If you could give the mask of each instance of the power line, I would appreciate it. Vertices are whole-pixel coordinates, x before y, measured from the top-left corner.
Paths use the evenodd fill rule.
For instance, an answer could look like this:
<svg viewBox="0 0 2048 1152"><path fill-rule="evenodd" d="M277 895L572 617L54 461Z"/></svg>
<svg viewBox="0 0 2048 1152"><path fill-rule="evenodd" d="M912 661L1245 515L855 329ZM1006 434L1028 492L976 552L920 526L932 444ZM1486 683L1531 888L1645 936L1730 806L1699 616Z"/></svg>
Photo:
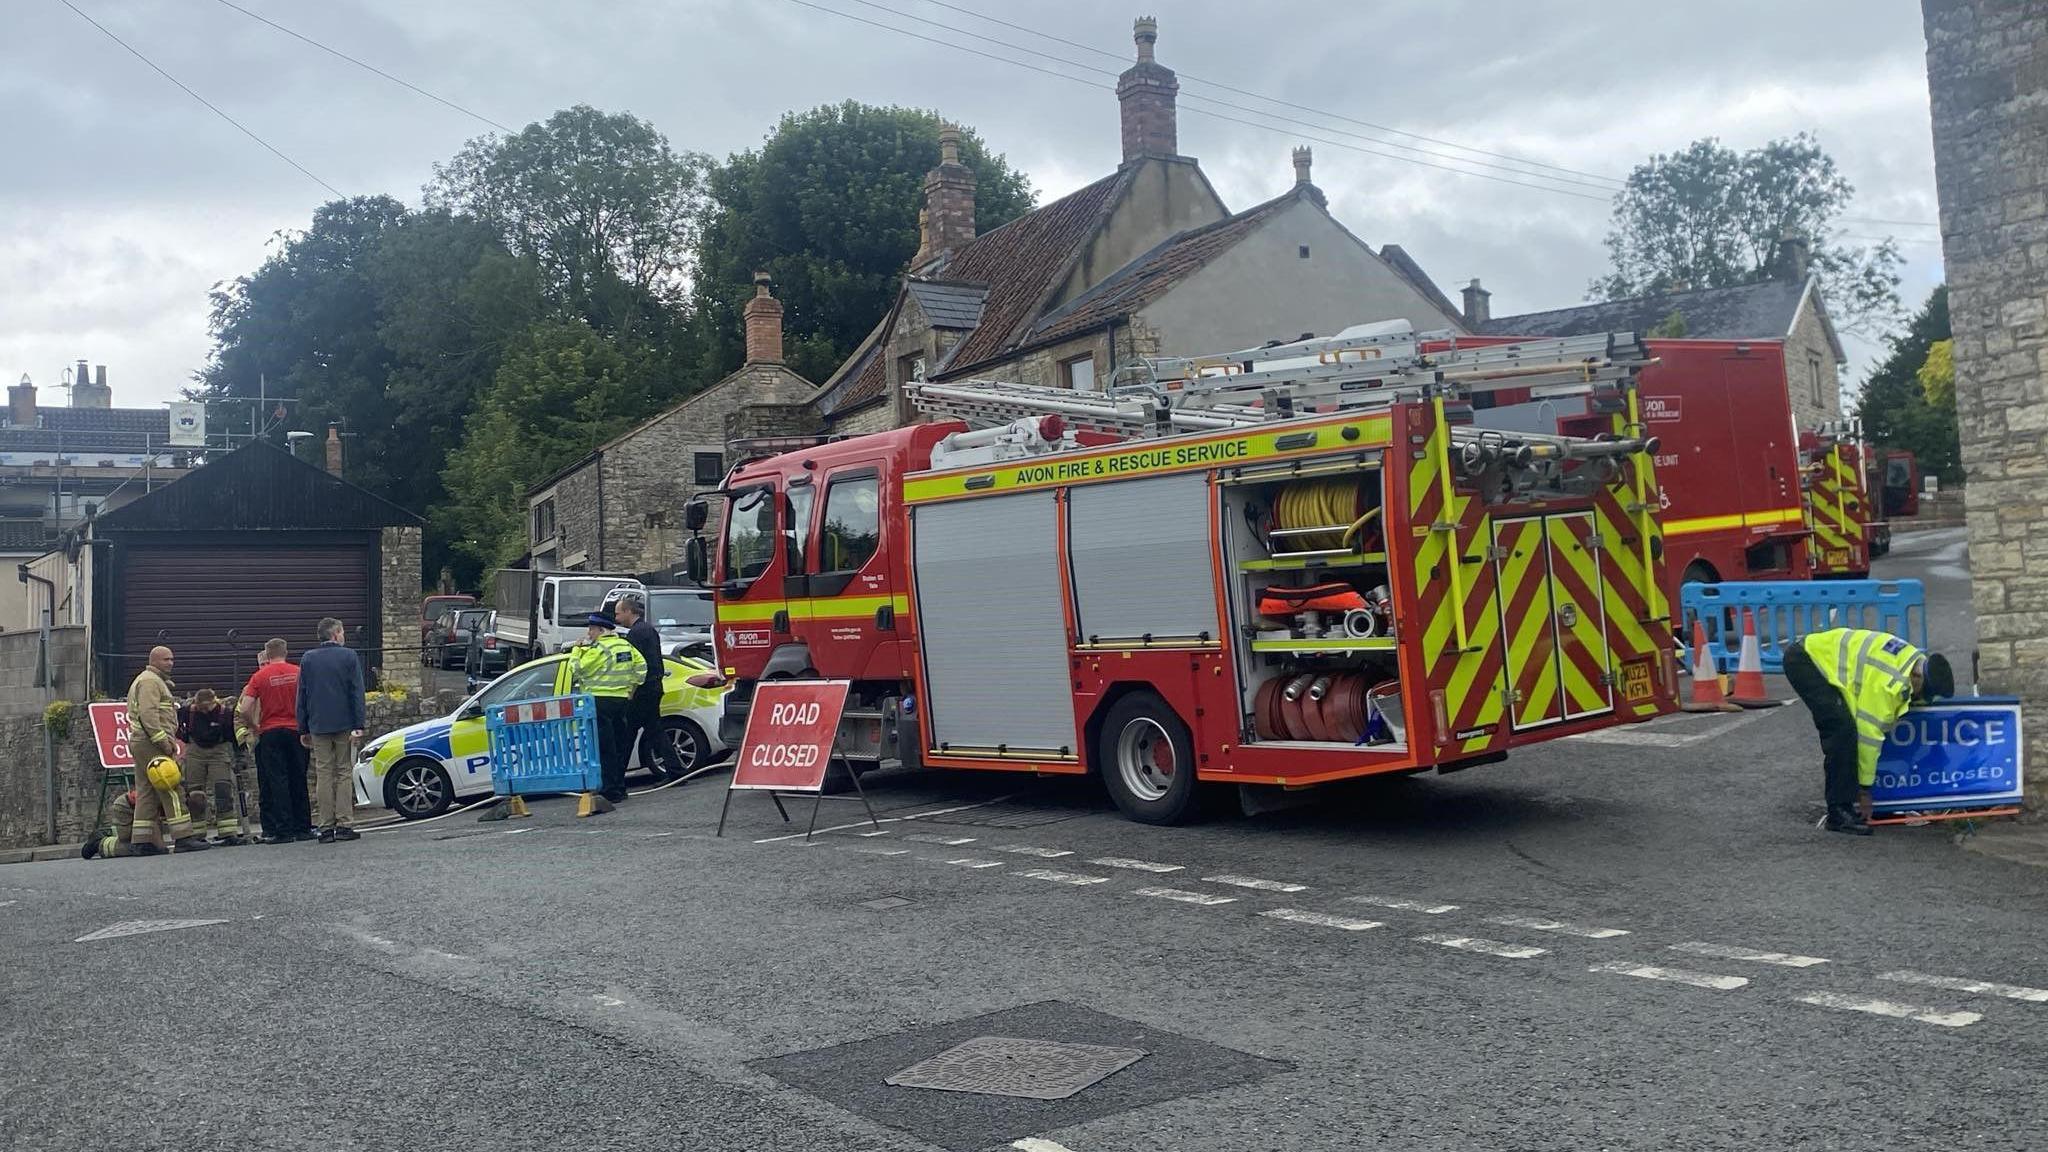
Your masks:
<svg viewBox="0 0 2048 1152"><path fill-rule="evenodd" d="M1935 222L1856 217L1844 216L1839 219L1851 223L1912 227L1939 228L1939 224Z"/></svg>
<svg viewBox="0 0 2048 1152"><path fill-rule="evenodd" d="M1608 196L1577 192L1551 185L1535 184L1464 168L1457 168L1322 137L1295 133L1271 124L1259 123L1192 106L1184 110L1191 113L1284 135L1302 138L1361 153L1530 189L1606 203ZM805 0L788 0L793 4L960 52L1022 68L1101 90L1114 90L1111 86L1066 73L889 25ZM1244 110L1253 115L1268 115L1254 110ZM1533 178L1542 178L1532 173L1523 173Z"/></svg>
<svg viewBox="0 0 2048 1152"><path fill-rule="evenodd" d="M516 130L344 52L278 23L231 0L216 0L220 4L293 38L491 127L512 135Z"/></svg>
<svg viewBox="0 0 2048 1152"><path fill-rule="evenodd" d="M57 1L134 56L144 64L249 138L336 197L346 199L346 195L185 84L75 5L71 0Z"/></svg>
<svg viewBox="0 0 2048 1152"><path fill-rule="evenodd" d="M1618 186L1624 183L1622 179L1599 173L1576 169L1466 145L1356 118L1271 96L1176 70L1181 79L1320 116L1357 125L1376 131L1405 137L1528 166L1591 179ZM1127 62L1126 57L1094 46L1043 32L939 0L922 0L929 4L1120 62ZM1524 172L1520 174L1541 177L1542 173ZM1379 141L1397 147L1406 146Z"/></svg>

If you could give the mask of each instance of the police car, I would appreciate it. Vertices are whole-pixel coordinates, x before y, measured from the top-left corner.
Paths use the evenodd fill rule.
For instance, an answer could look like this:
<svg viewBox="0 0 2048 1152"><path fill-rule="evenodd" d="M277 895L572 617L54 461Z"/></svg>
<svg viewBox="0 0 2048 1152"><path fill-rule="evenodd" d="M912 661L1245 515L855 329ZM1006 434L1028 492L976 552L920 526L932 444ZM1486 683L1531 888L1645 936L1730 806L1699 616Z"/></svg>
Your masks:
<svg viewBox="0 0 2048 1152"><path fill-rule="evenodd" d="M468 699L451 715L401 728L365 744L353 769L356 803L387 807L405 819L421 819L441 814L457 801L490 793L492 784L491 759L485 719L486 709L502 704L571 694L569 657L558 653L513 668ZM698 660L668 658L664 666L663 727L686 771L712 763L728 749L717 736L724 689L696 688L684 680L712 667ZM637 748L628 769L640 766Z"/></svg>

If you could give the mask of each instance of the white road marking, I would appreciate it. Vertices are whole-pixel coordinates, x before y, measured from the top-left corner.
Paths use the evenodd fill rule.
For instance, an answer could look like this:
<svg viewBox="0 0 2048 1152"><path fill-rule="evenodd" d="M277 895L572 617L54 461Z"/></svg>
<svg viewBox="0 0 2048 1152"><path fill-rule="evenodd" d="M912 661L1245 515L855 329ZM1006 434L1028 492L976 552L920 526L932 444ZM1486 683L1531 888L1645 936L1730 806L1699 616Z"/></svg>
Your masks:
<svg viewBox="0 0 2048 1152"><path fill-rule="evenodd" d="M506 830L500 832L501 835L513 835L522 834L535 830L529 827L516 829Z"/></svg>
<svg viewBox="0 0 2048 1152"><path fill-rule="evenodd" d="M1296 893L1307 890L1307 885L1297 884L1229 874L1222 874L1202 878L1206 882L1223 884L1248 889L1289 893Z"/></svg>
<svg viewBox="0 0 2048 1152"><path fill-rule="evenodd" d="M119 922L79 937L73 942L85 942L228 923L223 919L165 919L161 920L134 920Z"/></svg>
<svg viewBox="0 0 2048 1152"><path fill-rule="evenodd" d="M976 837L948 837L926 834L912 834L903 838L908 841L946 846L959 846L975 842Z"/></svg>
<svg viewBox="0 0 2048 1152"><path fill-rule="evenodd" d="M1032 1137L1028 1137L1013 1142L1011 1148L1027 1152L1073 1152L1065 1146L1049 1140Z"/></svg>
<svg viewBox="0 0 2048 1152"><path fill-rule="evenodd" d="M1028 869L1014 873L1017 875L1077 886L1106 883L1109 878L1084 875L1048 869Z"/></svg>
<svg viewBox="0 0 2048 1152"><path fill-rule="evenodd" d="M1265 910L1259 914L1265 917L1350 931L1360 931L1382 926L1381 922L1288 908Z"/></svg>
<svg viewBox="0 0 2048 1152"><path fill-rule="evenodd" d="M897 856L909 854L910 849L886 849L855 846L846 846L841 850L862 854L882 856Z"/></svg>
<svg viewBox="0 0 2048 1152"><path fill-rule="evenodd" d="M1073 851L1022 845L1008 845L995 848L995 850L1014 854L1031 856L1050 859L1074 855Z"/></svg>
<svg viewBox="0 0 2048 1152"><path fill-rule="evenodd" d="M625 1001L614 997L598 994L592 994L591 999L605 1007L619 1007L624 1005Z"/></svg>
<svg viewBox="0 0 2048 1152"><path fill-rule="evenodd" d="M1487 922L1499 925L1545 931L1594 939L1603 939L1617 937L1629 934L1627 930L1583 926L1534 917L1498 916L1489 918Z"/></svg>
<svg viewBox="0 0 2048 1152"><path fill-rule="evenodd" d="M1010 799L1013 795L1004 795L980 802L900 816L885 817L875 822L885 824L909 821L954 813L985 807ZM857 828L868 828L871 821L863 820L818 830L813 833L794 833L754 840L755 844L773 843L804 838L808 835L822 835ZM879 830L862 835L876 835L887 834L888 830Z"/></svg>
<svg viewBox="0 0 2048 1152"><path fill-rule="evenodd" d="M2035 988L1961 978L1926 974L1909 971L1895 971L1880 974L1877 979L1895 982L1921 985L1969 993L1989 995L2031 1002L2048 1002L2048 989Z"/></svg>
<svg viewBox="0 0 2048 1152"><path fill-rule="evenodd" d="M1422 902L1413 900L1388 898L1376 896L1365 895L1346 898L1350 902L1354 902L1391 909L1417 912L1430 915L1439 915L1457 910L1459 905Z"/></svg>
<svg viewBox="0 0 2048 1152"><path fill-rule="evenodd" d="M857 836L868 838L883 836L892 834L892 830L884 829L856 833ZM765 841L756 841L759 842L767 842Z"/></svg>
<svg viewBox="0 0 2048 1152"><path fill-rule="evenodd" d="M1546 949L1477 938L1465 937L1447 934L1426 934L1412 938L1418 941L1432 943L1451 948L1499 957L1520 959L1545 954Z"/></svg>
<svg viewBox="0 0 2048 1152"><path fill-rule="evenodd" d="M975 869L982 869L1002 866L1003 862L998 860L991 860L968 857L945 860L944 863Z"/></svg>
<svg viewBox="0 0 2048 1152"><path fill-rule="evenodd" d="M1828 992L1797 996L1799 1002L1827 1008L1862 1012L1894 1018L1907 1019L1947 1027L1962 1027L1982 1020L1981 1014L1965 1011L1946 1011L1882 1000Z"/></svg>
<svg viewBox="0 0 2048 1152"><path fill-rule="evenodd" d="M1205 906L1211 906L1235 902L1237 898L1169 888L1142 888L1134 891L1134 895L1157 898Z"/></svg>
<svg viewBox="0 0 2048 1152"><path fill-rule="evenodd" d="M1698 987L1720 990L1730 990L1746 986L1750 981L1743 977L1718 975L1687 970L1634 964L1627 962L1611 962L1592 966L1588 971L1598 973L1612 973L1648 979L1670 981Z"/></svg>
<svg viewBox="0 0 2048 1152"><path fill-rule="evenodd" d="M1183 866L1166 864L1126 858L1108 857L1091 859L1089 863L1096 865L1120 869L1141 871L1164 874L1183 870Z"/></svg>
<svg viewBox="0 0 2048 1152"><path fill-rule="evenodd" d="M1823 958L1775 952L1761 951L1742 947L1702 942L1687 942L1670 946L1671 950L1720 959L1739 960L1797 968L1812 967L1829 962Z"/></svg>
<svg viewBox="0 0 2048 1152"><path fill-rule="evenodd" d="M1698 730L1680 733L1661 727L1660 722L1616 728L1600 729L1568 736L1563 739L1614 745L1677 748L1720 737L1736 729L1757 721L1770 710L1753 710L1740 714L1727 714L1728 718Z"/></svg>

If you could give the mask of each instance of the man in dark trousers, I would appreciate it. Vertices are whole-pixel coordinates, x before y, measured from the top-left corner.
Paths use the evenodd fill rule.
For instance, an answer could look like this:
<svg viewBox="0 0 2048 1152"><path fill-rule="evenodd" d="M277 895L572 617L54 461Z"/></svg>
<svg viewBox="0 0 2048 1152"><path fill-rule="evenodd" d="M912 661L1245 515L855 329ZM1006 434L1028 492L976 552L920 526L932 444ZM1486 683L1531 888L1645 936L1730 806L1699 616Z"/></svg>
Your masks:
<svg viewBox="0 0 2048 1152"><path fill-rule="evenodd" d="M258 779L258 800L264 844L278 844L315 839L308 789L306 749L300 743L296 717L299 668L288 660L288 644L284 638L272 638L263 647L259 667L243 690L238 707L238 739L246 746L252 732Z"/></svg>
<svg viewBox="0 0 2048 1152"><path fill-rule="evenodd" d="M302 657L296 704L296 720L302 746L310 749L315 781L315 819L320 843L360 840L360 835L352 828L354 801L352 779L353 744L363 736L366 708L363 670L356 653L344 646L344 625L336 618L323 618L317 628L323 643Z"/></svg>
<svg viewBox="0 0 2048 1152"><path fill-rule="evenodd" d="M1880 753L1887 735L1912 704L1954 695L1953 670L1940 654L1923 653L1903 639L1884 632L1858 629L1832 629L1812 634L1785 650L1784 675L1810 712L1822 747L1827 830L1865 836L1871 835L1871 793Z"/></svg>
<svg viewBox="0 0 2048 1152"><path fill-rule="evenodd" d="M629 699L627 714L626 747L630 751L638 741L640 764L651 771L657 780L678 779L685 773L685 767L661 725L661 701L664 691L664 662L659 631L645 618L645 604L641 594L629 592L620 597L614 608L617 620L626 628L625 638L641 655L647 666L646 678Z"/></svg>
<svg viewBox="0 0 2048 1152"><path fill-rule="evenodd" d="M644 662L636 649L614 631L617 622L611 613L602 612L589 615L587 639L572 648L570 659L573 690L594 696L602 772L602 796L616 805L628 798L624 782L625 764L631 747L627 742L627 709L631 694L645 680Z"/></svg>

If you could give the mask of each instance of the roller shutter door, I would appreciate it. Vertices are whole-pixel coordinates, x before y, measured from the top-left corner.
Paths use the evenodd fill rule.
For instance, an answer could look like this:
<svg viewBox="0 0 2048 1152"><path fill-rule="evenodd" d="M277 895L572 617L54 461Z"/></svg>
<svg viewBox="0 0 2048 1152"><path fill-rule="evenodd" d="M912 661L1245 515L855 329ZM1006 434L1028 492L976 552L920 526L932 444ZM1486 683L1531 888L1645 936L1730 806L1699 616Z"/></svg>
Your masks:
<svg viewBox="0 0 2048 1152"><path fill-rule="evenodd" d="M121 625L123 656L115 683L124 687L153 643L169 643L177 659L173 677L181 696L203 686L237 694L255 665L256 654L266 640L277 635L290 641L293 658L314 645L317 620L334 615L346 624L349 644L364 655L366 664L382 662L362 646L375 642L374 548L366 538L360 542L333 541L303 545L228 546L136 543L125 549L121 600L116 609ZM417 659L417 653L393 652L390 660ZM417 643L416 637L397 637L390 643Z"/></svg>
<svg viewBox="0 0 2048 1152"><path fill-rule="evenodd" d="M1210 530L1211 489L1204 474L1196 473L1078 487L1071 491L1069 514L1070 549L1080 636L1090 642L1220 636Z"/></svg>
<svg viewBox="0 0 2048 1152"><path fill-rule="evenodd" d="M1076 737L1059 575L1054 497L1051 492L1031 492L919 507L914 513L916 603L927 678L926 706L940 747L1072 752Z"/></svg>

